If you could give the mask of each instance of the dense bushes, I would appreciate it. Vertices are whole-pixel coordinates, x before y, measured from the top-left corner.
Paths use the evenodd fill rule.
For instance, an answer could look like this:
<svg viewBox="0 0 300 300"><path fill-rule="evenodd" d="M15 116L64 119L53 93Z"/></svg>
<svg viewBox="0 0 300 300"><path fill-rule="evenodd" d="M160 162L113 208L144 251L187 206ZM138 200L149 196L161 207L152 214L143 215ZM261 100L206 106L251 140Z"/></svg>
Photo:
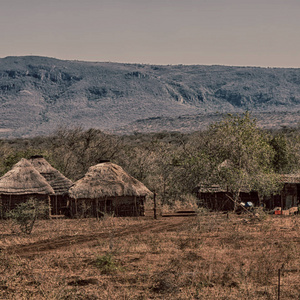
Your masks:
<svg viewBox="0 0 300 300"><path fill-rule="evenodd" d="M238 190L241 185L252 187L261 183L267 185L273 180L262 182L257 179L259 174L274 176L279 173L294 173L299 170L300 142L300 128L285 128L271 132L263 131L258 128L255 120L246 113L242 115L228 115L220 122L211 125L206 131L187 134L168 132L145 134L136 134L129 136L115 136L106 134L96 129L85 130L79 127L75 128L60 128L49 136L26 139L4 140L0 141L0 175L4 174L22 157L28 158L32 155L41 154L56 168L72 180L76 180L82 177L89 167L98 163L104 159L108 159L120 165L129 173L157 193L159 199L164 204L170 204L177 200L184 199L180 196L191 193L194 187L201 181L212 182L227 185ZM220 164L227 160L226 168L219 168Z"/></svg>
<svg viewBox="0 0 300 300"><path fill-rule="evenodd" d="M31 198L26 202L18 204L17 207L7 213L6 217L10 218L12 220L18 225L22 233L30 234L32 231L35 223L38 218L48 218L49 216L49 206L46 205L46 203L41 202L35 199Z"/></svg>

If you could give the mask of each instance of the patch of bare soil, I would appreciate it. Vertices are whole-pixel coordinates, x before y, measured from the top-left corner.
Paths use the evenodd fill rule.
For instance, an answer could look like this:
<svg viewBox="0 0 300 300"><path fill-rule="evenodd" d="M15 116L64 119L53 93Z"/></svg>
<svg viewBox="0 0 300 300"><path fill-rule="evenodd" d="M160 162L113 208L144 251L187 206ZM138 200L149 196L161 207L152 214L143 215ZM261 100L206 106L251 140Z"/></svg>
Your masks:
<svg viewBox="0 0 300 300"><path fill-rule="evenodd" d="M11 246L5 249L6 254L14 254L18 255L22 257L28 257L40 254L48 251L75 246L75 245L82 244L100 239L104 240L107 239L125 237L133 234L150 232L154 233L159 232L175 231L180 227L189 222L191 218L184 217L186 218L169 217L171 218L156 220L150 220L145 224L137 226L135 225L129 225L122 229L116 230L112 229L111 231L99 232L92 234L68 235L60 236L56 238L43 240L32 243L27 244L23 244Z"/></svg>
<svg viewBox="0 0 300 300"><path fill-rule="evenodd" d="M281 270L280 289L280 299L300 299L300 260L299 256L300 242L300 216L286 216L263 215L259 219L244 215L209 213L200 213L195 217L171 217L155 220L151 217L133 218L105 218L101 220L91 219L39 220L30 236L13 233L7 221L0 222L0 295L0 299L39 299L43 300L90 299L124 299L128 300L139 299L204 299L208 300L223 299L239 300L244 299L278 299L278 271Z"/></svg>

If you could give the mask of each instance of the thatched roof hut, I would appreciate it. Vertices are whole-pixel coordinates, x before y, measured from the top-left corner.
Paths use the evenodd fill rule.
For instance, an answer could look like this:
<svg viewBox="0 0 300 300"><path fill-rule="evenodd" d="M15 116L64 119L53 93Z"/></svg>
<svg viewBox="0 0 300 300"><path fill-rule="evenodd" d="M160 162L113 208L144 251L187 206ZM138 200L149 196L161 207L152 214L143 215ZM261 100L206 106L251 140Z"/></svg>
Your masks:
<svg viewBox="0 0 300 300"><path fill-rule="evenodd" d="M284 174L286 175L282 175L282 179L281 179L284 184L283 191L282 189L281 196L281 205L282 209L288 209L292 207L297 207L300 202L300 174Z"/></svg>
<svg viewBox="0 0 300 300"><path fill-rule="evenodd" d="M279 180L283 185L282 189L279 193L268 196L264 198L264 202L266 206L266 208L270 209L274 209L275 207L279 207L283 210L289 209L293 207L297 207L300 202L300 174L281 174L279 178Z"/></svg>
<svg viewBox="0 0 300 300"><path fill-rule="evenodd" d="M119 166L110 162L106 162L95 165L89 168L88 171L84 177L76 182L69 190L69 196L73 199L70 203L70 210L72 215L83 214L83 211L87 212L86 215L92 215L98 217L98 212L111 213L117 216L135 216L144 215L144 201L146 196L152 194L150 190L142 183L128 174Z"/></svg>
<svg viewBox="0 0 300 300"><path fill-rule="evenodd" d="M216 184L201 183L195 190L197 197L199 200L198 204L212 210L222 210L226 211L234 209L234 202L229 199L234 199L233 192L228 189ZM239 200L242 202L246 202L250 201L257 205L259 204L259 200L258 193L255 191L250 190L248 186L242 186L239 191Z"/></svg>
<svg viewBox="0 0 300 300"><path fill-rule="evenodd" d="M128 174L119 166L109 162L98 164L89 168L88 171L83 178L79 180L70 188L69 193L70 197L77 199L86 198L92 199L108 197L133 196L140 197L144 197L153 193L142 183Z"/></svg>
<svg viewBox="0 0 300 300"><path fill-rule="evenodd" d="M0 178L0 218L6 217L6 213L12 209L13 209L19 204L33 198L48 205L50 210L50 195L55 193L53 189L46 180L33 166L28 160L22 158L18 163L13 166L13 168Z"/></svg>
<svg viewBox="0 0 300 300"><path fill-rule="evenodd" d="M44 156L37 155L36 156L32 156L29 160L30 162L34 167L46 180L51 186L54 189L55 195L62 195L67 194L69 189L73 184L71 180L67 178L61 173L56 169L49 164L43 157Z"/></svg>
<svg viewBox="0 0 300 300"><path fill-rule="evenodd" d="M0 178L0 194L13 195L43 194L44 195L55 194L53 189L46 180L33 166L28 160L22 158L18 163L13 166L13 168Z"/></svg>

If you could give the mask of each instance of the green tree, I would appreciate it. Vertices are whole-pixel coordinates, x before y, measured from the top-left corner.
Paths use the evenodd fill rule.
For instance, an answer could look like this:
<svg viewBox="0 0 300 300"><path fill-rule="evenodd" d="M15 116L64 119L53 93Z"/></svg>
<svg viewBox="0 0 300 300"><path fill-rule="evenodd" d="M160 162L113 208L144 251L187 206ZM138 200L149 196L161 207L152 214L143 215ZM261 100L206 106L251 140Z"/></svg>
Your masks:
<svg viewBox="0 0 300 300"><path fill-rule="evenodd" d="M123 149L117 159L117 160L124 168L131 175L144 183L150 190L155 191L158 197L162 204L171 203L178 193L178 183L175 178L179 167L176 162L177 153L179 152L178 147L168 142L164 142L153 137L149 141L136 145L123 146Z"/></svg>
<svg viewBox="0 0 300 300"><path fill-rule="evenodd" d="M299 173L300 165L300 123L298 126L293 128L289 127L284 127L275 134L274 138L276 139L274 146L279 148L279 153L278 157L279 167L284 169L279 172L288 173ZM285 165L285 160L283 165L281 158L287 158L288 162Z"/></svg>
<svg viewBox="0 0 300 300"><path fill-rule="evenodd" d="M222 120L211 125L207 132L207 143L206 152L210 158L210 182L216 183L230 190L233 194L233 199L237 204L241 189L246 188L250 190L260 191L260 195L269 194L280 188L278 178L274 171L272 163L274 159L275 152L269 141L269 136L257 127L256 120L252 118L248 112L241 115L228 115Z"/></svg>
<svg viewBox="0 0 300 300"><path fill-rule="evenodd" d="M10 170L14 164L15 164L23 158L29 159L32 155L41 154L45 155L45 152L43 152L39 149L37 149L30 147L25 148L19 147L20 148L12 147L6 143L2 142L0 145L0 176L1 176Z"/></svg>
<svg viewBox="0 0 300 300"><path fill-rule="evenodd" d="M275 136L270 140L270 144L273 148L275 152L274 157L272 162L273 164L274 170L278 173L288 173L289 171L289 154L287 145L287 141L285 136L281 134L279 134Z"/></svg>

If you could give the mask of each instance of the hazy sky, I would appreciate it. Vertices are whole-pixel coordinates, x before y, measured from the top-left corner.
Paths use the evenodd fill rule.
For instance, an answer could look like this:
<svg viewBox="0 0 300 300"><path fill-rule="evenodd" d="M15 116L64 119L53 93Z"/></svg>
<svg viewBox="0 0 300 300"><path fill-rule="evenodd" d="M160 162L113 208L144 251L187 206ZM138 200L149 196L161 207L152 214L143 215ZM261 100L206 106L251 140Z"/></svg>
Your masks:
<svg viewBox="0 0 300 300"><path fill-rule="evenodd" d="M0 57L19 55L37 55L74 60L128 62L159 64L207 64L283 67L300 67L300 0L0 0Z"/></svg>

